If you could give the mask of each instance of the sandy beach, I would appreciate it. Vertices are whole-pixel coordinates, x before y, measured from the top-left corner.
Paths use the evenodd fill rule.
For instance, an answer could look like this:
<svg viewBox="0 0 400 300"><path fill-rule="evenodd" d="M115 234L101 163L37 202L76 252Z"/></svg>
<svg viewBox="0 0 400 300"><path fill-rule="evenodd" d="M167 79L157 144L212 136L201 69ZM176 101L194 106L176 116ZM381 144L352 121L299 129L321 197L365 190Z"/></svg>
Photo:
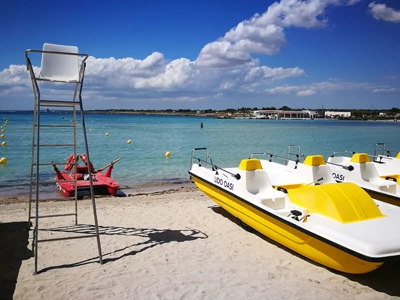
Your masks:
<svg viewBox="0 0 400 300"><path fill-rule="evenodd" d="M97 207L104 264L99 264L95 238L80 239L39 244L39 274L33 276L34 262L32 255L32 231L27 230L28 205L11 198L0 205L0 299L309 299L390 299L400 297L400 263L387 264L372 273L361 275L342 274L322 267L255 233L247 231L240 227L234 218L219 207L196 188L187 187L176 190L122 197L97 198ZM40 219L40 238L58 237L94 233L93 218L90 200L81 200L79 204L79 225L75 226L72 217ZM74 202L64 201L60 202L45 202L41 204L41 214L72 212Z"/></svg>

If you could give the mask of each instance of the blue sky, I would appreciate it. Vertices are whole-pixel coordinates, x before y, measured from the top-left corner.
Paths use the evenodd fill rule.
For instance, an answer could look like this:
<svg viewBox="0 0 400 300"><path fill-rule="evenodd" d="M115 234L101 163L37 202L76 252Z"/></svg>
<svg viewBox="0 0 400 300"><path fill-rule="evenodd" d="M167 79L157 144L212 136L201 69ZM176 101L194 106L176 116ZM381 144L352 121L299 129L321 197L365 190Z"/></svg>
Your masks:
<svg viewBox="0 0 400 300"><path fill-rule="evenodd" d="M3 1L0 5L0 25L2 29L0 44L0 110L33 109L33 95L24 59L24 49L41 49L44 43L49 43L78 46L80 52L89 54L83 96L86 109L185 109L219 109L249 107L289 106L293 108L384 108L400 107L400 1L326 0L240 1L236 0L170 1ZM41 94L52 99L65 92L58 87L51 89L45 85ZM40 56L32 60L40 72Z"/></svg>

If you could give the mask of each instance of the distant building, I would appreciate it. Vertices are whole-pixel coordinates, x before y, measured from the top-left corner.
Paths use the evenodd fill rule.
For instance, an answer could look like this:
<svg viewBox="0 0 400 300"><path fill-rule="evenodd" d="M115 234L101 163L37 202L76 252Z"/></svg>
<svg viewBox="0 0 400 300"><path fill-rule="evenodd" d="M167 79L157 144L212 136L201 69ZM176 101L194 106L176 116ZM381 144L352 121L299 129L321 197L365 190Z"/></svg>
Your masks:
<svg viewBox="0 0 400 300"><path fill-rule="evenodd" d="M347 118L351 117L351 112L335 111L325 111L325 112L324 116L328 118L333 118L342 117Z"/></svg>
<svg viewBox="0 0 400 300"><path fill-rule="evenodd" d="M273 110L257 110L253 112L256 119L312 119L316 116L316 112L308 110L296 111Z"/></svg>
<svg viewBox="0 0 400 300"><path fill-rule="evenodd" d="M253 113L256 119L277 119L278 117L278 113L281 111L275 110L257 110L253 112Z"/></svg>

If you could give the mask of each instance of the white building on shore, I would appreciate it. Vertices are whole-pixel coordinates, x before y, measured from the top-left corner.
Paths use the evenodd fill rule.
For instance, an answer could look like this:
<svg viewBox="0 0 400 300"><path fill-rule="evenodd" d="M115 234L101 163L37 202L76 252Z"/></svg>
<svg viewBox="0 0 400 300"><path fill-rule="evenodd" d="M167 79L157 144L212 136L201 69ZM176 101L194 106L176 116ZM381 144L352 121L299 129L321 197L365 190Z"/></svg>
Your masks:
<svg viewBox="0 0 400 300"><path fill-rule="evenodd" d="M315 111L306 110L296 111L272 110L257 110L253 112L256 119L314 119L316 115Z"/></svg>
<svg viewBox="0 0 400 300"><path fill-rule="evenodd" d="M350 118L351 116L351 112L335 111L325 111L324 116L327 118L335 118L339 117Z"/></svg>

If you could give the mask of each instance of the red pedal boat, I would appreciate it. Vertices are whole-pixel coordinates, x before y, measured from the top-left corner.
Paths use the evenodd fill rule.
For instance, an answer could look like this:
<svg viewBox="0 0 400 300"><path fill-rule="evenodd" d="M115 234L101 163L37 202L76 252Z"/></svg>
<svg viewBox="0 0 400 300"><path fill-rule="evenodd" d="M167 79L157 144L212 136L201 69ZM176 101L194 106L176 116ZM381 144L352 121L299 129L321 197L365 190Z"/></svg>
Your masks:
<svg viewBox="0 0 400 300"><path fill-rule="evenodd" d="M69 158L67 163L62 171L59 170L52 160L52 162L56 175L57 185L65 197L74 197L75 193L75 182L74 178L75 174L73 170L74 161L78 162L79 156L86 165L82 166L77 165L76 176L77 180L76 181L78 197L90 196L90 182L86 155L75 156L75 159L73 153ZM92 173L92 181L95 195L114 195L118 192L119 185L117 181L111 178L111 174L115 163L122 158L118 158L103 168L96 170L90 162ZM101 172L106 169L105 173Z"/></svg>

